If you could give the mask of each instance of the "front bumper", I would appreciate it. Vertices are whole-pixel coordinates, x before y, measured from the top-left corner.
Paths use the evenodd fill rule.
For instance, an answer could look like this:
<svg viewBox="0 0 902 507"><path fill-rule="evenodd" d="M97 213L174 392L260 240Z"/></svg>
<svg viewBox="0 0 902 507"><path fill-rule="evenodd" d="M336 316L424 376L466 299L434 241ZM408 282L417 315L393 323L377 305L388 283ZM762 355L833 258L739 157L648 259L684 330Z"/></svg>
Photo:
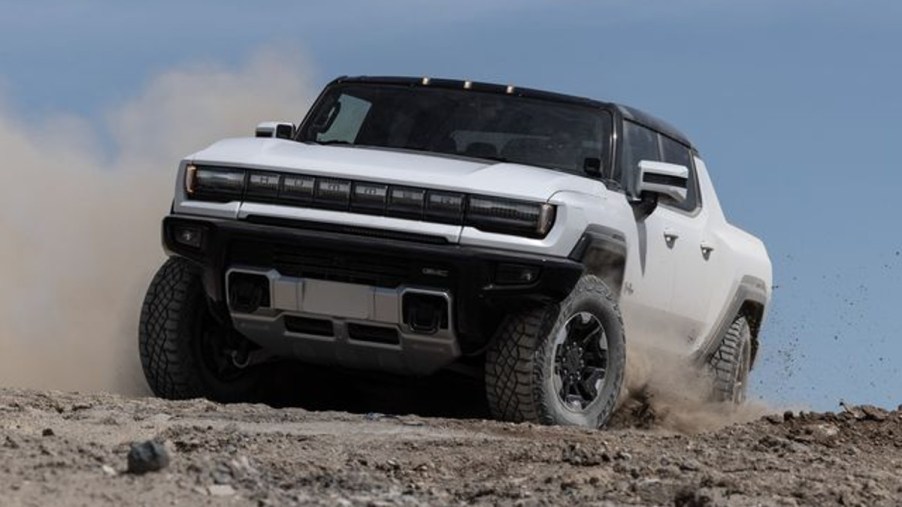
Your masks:
<svg viewBox="0 0 902 507"><path fill-rule="evenodd" d="M201 269L205 291L215 307L235 323L252 321L257 329L268 328L277 335L284 330L284 316L311 317L311 313L342 323L369 320L364 313L330 312L328 304L274 303L271 308L249 314L229 304L226 273L236 269L262 273L296 286L326 287L324 294L342 294L347 299L368 290L376 293L401 295L404 290L423 290L449 295L449 325L438 354L447 357L429 361L434 365L453 361L458 355L479 352L488 341L505 312L530 305L559 302L568 295L584 271L582 264L569 259L449 244L440 238L411 235L387 235L375 230L324 230L322 225L293 222L266 223L197 217L173 214L163 220L163 243L168 252L195 262ZM527 266L535 268L536 276L528 283L499 284L499 271L509 270L510 266ZM409 358L388 369L428 373L412 368ZM314 357L294 351L303 358L329 363L328 354L318 353ZM415 333L400 326L401 337L416 341ZM189 243L181 233L186 228L196 232ZM264 346L271 349L280 340L267 340ZM346 364L337 352L331 359L340 364ZM381 318L380 325L402 324ZM246 335L255 333L249 328L237 327ZM260 344L259 336L248 336ZM350 366L362 366L355 359ZM373 368L385 369L376 363Z"/></svg>

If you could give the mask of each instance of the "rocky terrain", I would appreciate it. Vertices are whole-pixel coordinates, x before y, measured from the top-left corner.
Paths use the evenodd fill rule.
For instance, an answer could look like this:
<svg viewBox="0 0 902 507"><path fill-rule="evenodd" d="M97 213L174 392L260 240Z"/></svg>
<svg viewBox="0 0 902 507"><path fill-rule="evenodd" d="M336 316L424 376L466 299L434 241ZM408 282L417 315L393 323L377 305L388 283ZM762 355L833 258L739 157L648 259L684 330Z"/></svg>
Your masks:
<svg viewBox="0 0 902 507"><path fill-rule="evenodd" d="M274 409L264 405L221 405L202 400L170 402L149 398L131 399L112 395L0 390L0 492L3 505L618 505L899 505L902 501L902 409L890 412L871 407L847 407L836 414L786 413L692 435L654 427L654 414L619 418L618 428L601 431L501 423L482 420L285 409ZM150 440L161 442L162 464L153 453L135 454L132 470L169 465L143 474L128 472L131 444Z"/></svg>

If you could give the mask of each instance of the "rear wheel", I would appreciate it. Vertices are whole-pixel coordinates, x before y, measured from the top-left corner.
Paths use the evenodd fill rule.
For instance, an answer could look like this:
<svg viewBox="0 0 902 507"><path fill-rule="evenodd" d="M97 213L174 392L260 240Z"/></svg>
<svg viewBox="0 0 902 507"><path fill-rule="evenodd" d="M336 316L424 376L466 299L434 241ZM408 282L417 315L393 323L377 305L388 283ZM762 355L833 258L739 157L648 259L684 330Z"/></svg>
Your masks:
<svg viewBox="0 0 902 507"><path fill-rule="evenodd" d="M184 399L202 397L224 402L253 401L260 374L258 368L243 368L240 350L247 351L246 340L229 327L218 322L208 305L198 270L190 262L178 257L172 257L159 269L147 291L142 309L139 327L139 350L145 377L155 395L170 399Z"/></svg>
<svg viewBox="0 0 902 507"><path fill-rule="evenodd" d="M502 420L596 427L603 426L611 416L622 384L625 362L625 347L621 315L611 292L601 280L594 276L584 276L571 293L560 305L544 306L509 315L502 325L486 355L486 385L489 407L493 416Z"/></svg>
<svg viewBox="0 0 902 507"><path fill-rule="evenodd" d="M722 338L718 348L709 360L714 382L713 391L713 398L718 401L729 402L740 404L746 400L751 360L752 345L751 340L751 331L745 316L738 316Z"/></svg>

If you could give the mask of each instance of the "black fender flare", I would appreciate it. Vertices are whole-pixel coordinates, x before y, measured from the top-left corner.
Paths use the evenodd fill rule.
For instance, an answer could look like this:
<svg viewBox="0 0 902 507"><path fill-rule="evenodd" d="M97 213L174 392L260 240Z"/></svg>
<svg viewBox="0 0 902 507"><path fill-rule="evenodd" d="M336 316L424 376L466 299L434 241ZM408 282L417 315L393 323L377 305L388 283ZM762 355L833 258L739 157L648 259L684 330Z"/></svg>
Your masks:
<svg viewBox="0 0 902 507"><path fill-rule="evenodd" d="M751 361L753 366L754 364L759 344L758 338L764 319L764 312L768 302L768 293L766 283L758 277L746 275L741 280L732 298L719 317L717 323L696 353L695 360L700 364L705 364L718 347L720 338L724 335L738 316L746 316L752 333L752 354Z"/></svg>
<svg viewBox="0 0 902 507"><path fill-rule="evenodd" d="M588 226L572 250L568 257L572 260L582 263L585 267L585 272L599 277L605 282L618 300L623 284L627 256L628 252L626 238L622 232L609 227L594 224Z"/></svg>

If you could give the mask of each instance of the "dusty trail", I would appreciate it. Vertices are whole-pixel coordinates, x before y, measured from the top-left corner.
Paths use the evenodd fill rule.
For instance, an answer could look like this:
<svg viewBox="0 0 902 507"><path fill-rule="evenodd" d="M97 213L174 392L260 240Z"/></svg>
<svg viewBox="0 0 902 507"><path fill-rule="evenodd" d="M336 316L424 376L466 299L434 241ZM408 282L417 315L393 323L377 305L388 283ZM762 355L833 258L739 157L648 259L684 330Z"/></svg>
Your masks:
<svg viewBox="0 0 902 507"><path fill-rule="evenodd" d="M200 400L183 402L0 389L0 486L4 505L414 505L457 504L540 505L586 504L709 505L898 505L902 498L902 411L856 410L839 414L808 414L787 421L775 416L695 435L659 430L624 429L603 431L518 425L477 420L384 416L269 408L261 405L220 405ZM173 457L169 469L141 476L124 473L129 442L153 438L164 440Z"/></svg>

